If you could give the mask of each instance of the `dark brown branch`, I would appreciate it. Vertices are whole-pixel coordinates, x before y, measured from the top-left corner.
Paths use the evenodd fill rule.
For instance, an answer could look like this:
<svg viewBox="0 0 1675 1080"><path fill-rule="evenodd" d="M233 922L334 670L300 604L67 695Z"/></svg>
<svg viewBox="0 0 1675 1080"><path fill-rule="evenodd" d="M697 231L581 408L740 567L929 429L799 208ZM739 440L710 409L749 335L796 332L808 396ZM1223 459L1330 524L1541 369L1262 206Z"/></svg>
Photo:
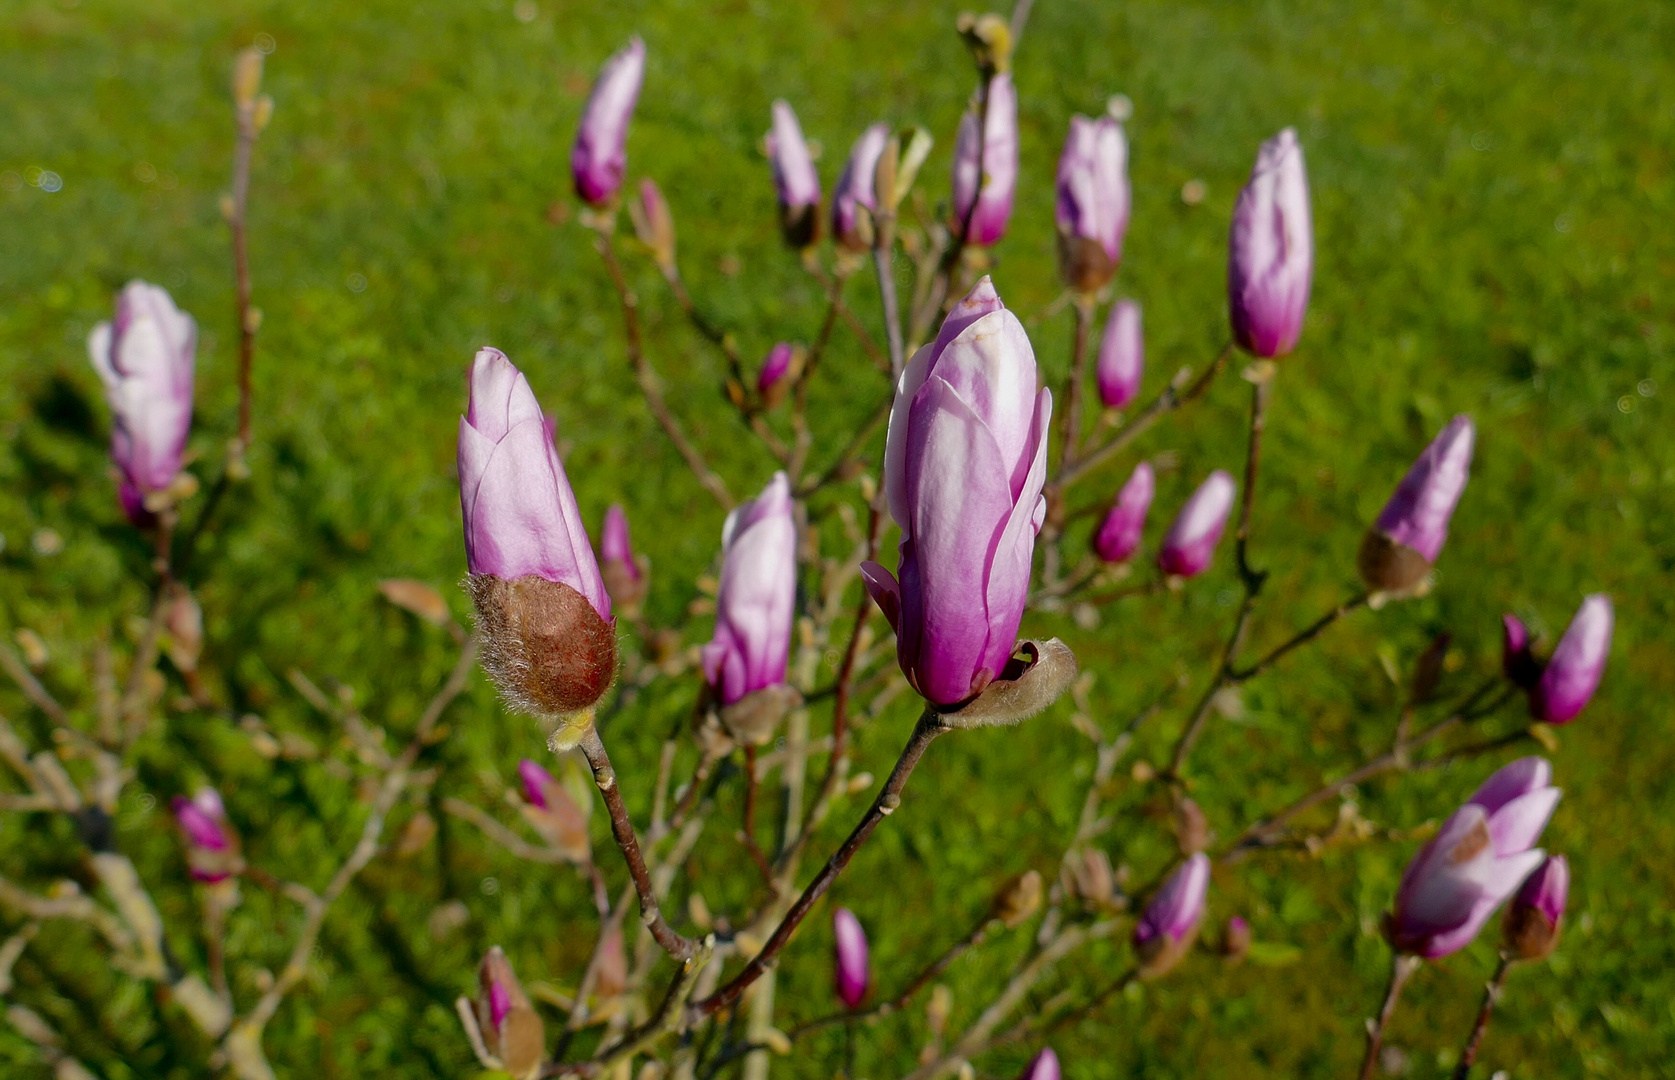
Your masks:
<svg viewBox="0 0 1675 1080"><path fill-rule="evenodd" d="M1494 975L1486 986L1484 998L1471 1033L1462 1051L1461 1057L1453 1074L1453 1080L1467 1080L1490 1021L1493 1010L1498 1001L1513 960L1508 953L1502 951Z"/></svg>
<svg viewBox="0 0 1675 1080"><path fill-rule="evenodd" d="M1369 1022L1367 1045L1360 1072L1360 1080L1371 1080L1387 1025L1394 1011L1404 985L1421 963L1418 957L1397 954L1394 959L1391 979L1383 1005L1376 1021Z"/></svg>
<svg viewBox="0 0 1675 1080"><path fill-rule="evenodd" d="M642 921L658 944L675 959L684 963L697 955L698 943L679 934L670 927L661 912L633 824L630 819L604 745L595 727L590 727L578 746L588 761L610 817L613 835L628 867L639 902Z"/></svg>

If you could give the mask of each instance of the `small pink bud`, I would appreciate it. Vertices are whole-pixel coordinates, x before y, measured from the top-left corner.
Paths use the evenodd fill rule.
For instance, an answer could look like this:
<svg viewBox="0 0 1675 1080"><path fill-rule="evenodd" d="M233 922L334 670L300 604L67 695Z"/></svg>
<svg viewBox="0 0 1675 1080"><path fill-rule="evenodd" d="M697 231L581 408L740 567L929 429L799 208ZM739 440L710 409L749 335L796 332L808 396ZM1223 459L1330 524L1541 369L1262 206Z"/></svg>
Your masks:
<svg viewBox="0 0 1675 1080"><path fill-rule="evenodd" d="M1508 954L1520 960L1541 959L1551 954L1558 944L1568 894L1569 876L1567 859L1561 855L1550 857L1526 879L1508 906L1503 922L1503 946Z"/></svg>
<svg viewBox="0 0 1675 1080"><path fill-rule="evenodd" d="M1018 171L1018 137L1017 96L1009 73L994 74L989 83L986 116L981 115L976 103L964 113L957 132L953 173L952 231L958 234L969 219L967 244L994 245L1004 235L1012 210Z"/></svg>
<svg viewBox="0 0 1675 1080"><path fill-rule="evenodd" d="M1138 396L1143 373L1143 349L1141 308L1134 300L1123 299L1112 305L1099 349L1096 372L1099 393L1104 407L1122 410Z"/></svg>
<svg viewBox="0 0 1675 1080"><path fill-rule="evenodd" d="M191 797L175 796L171 803L177 823L186 842L189 873L194 879L207 883L219 882L237 873L241 867L237 839L227 819L221 798L213 788L204 787Z"/></svg>
<svg viewBox="0 0 1675 1080"><path fill-rule="evenodd" d="M1167 575L1192 578L1210 565L1234 503L1236 486L1232 476L1224 470L1215 470L1200 486L1181 509L1165 537L1158 556L1158 565Z"/></svg>
<svg viewBox="0 0 1675 1080"><path fill-rule="evenodd" d="M1302 151L1294 130L1288 127L1262 145L1250 178L1236 201L1231 228L1228 280L1231 323L1236 341L1255 356L1273 358L1290 353L1298 340L1309 299L1313 265L1312 227L1308 185Z"/></svg>
<svg viewBox="0 0 1675 1080"><path fill-rule="evenodd" d="M806 248L818 240L820 223L819 208L821 197L820 181L797 117L790 104L781 99L772 104L773 126L766 140L780 207L782 232L788 244L796 248Z"/></svg>
<svg viewBox="0 0 1675 1080"><path fill-rule="evenodd" d="M859 1007L866 994L869 978L868 945L864 930L855 915L847 907L834 910L833 921L835 941L835 975L837 994L851 1012Z"/></svg>
<svg viewBox="0 0 1675 1080"><path fill-rule="evenodd" d="M1446 541L1449 523L1468 480L1476 432L1470 416L1458 415L1444 428L1414 463L1365 537L1358 555L1358 567L1365 583L1373 590L1398 593L1413 589L1423 583Z"/></svg>
<svg viewBox="0 0 1675 1080"><path fill-rule="evenodd" d="M1045 1047L1030 1060L1019 1080L1061 1080L1061 1067L1056 1053L1049 1047Z"/></svg>
<svg viewBox="0 0 1675 1080"><path fill-rule="evenodd" d="M794 379L794 368L798 367L798 350L788 342L780 342L775 344L764 359L755 384L766 408L772 408L782 400L789 385Z"/></svg>
<svg viewBox="0 0 1675 1080"><path fill-rule="evenodd" d="M485 956L479 968L479 990L475 1003L475 1019L485 1048L515 1080L532 1080L540 1073L544 1056L544 1026L500 946L494 946Z"/></svg>
<svg viewBox="0 0 1675 1080"><path fill-rule="evenodd" d="M1183 959L1195 938L1204 914L1211 867L1209 858L1200 852L1191 856L1176 870L1148 904L1133 933L1133 945L1144 976L1150 978L1165 974Z"/></svg>
<svg viewBox="0 0 1675 1080"><path fill-rule="evenodd" d="M1095 537L1094 548L1099 558L1106 563L1120 563L1129 559L1139 547L1144 526L1155 491L1154 472L1149 463L1141 462L1121 490Z"/></svg>
<svg viewBox="0 0 1675 1080"><path fill-rule="evenodd" d="M1222 949L1223 954L1228 960L1236 963L1243 960L1249 953L1252 943L1252 932L1248 923L1242 916L1234 915L1229 919L1224 935Z"/></svg>
<svg viewBox="0 0 1675 1080"><path fill-rule="evenodd" d="M607 593L615 604L631 614L636 611L643 600L648 586L645 574L632 549L627 518L621 504L612 504L607 509L601 530L600 549L600 566Z"/></svg>
<svg viewBox="0 0 1675 1080"><path fill-rule="evenodd" d="M629 127L644 78L646 49L642 40L635 36L625 48L610 58L601 70L583 114L571 158L573 178L577 193L585 201L596 206L608 204L615 196L623 181L626 167L626 141Z"/></svg>
<svg viewBox="0 0 1675 1080"><path fill-rule="evenodd" d="M1575 718L1591 699L1599 685L1609 654L1614 624L1614 614L1610 598L1604 594L1593 594L1585 598L1557 647L1530 696L1532 716L1549 723L1564 724Z"/></svg>

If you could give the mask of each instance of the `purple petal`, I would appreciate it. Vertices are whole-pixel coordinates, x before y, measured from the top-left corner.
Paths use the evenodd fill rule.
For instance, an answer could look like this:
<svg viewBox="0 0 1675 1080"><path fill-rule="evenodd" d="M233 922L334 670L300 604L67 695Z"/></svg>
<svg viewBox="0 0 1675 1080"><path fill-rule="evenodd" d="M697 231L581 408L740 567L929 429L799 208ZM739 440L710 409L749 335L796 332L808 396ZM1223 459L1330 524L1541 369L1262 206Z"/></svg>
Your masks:
<svg viewBox="0 0 1675 1080"><path fill-rule="evenodd" d="M1553 924L1557 925L1564 912L1567 900L1569 881L1568 863L1564 855L1550 857L1521 884L1513 903L1536 908Z"/></svg>
<svg viewBox="0 0 1675 1080"><path fill-rule="evenodd" d="M1061 1080L1061 1069L1058 1057L1050 1047L1045 1047L1032 1058L1019 1080Z"/></svg>
<svg viewBox="0 0 1675 1080"><path fill-rule="evenodd" d="M1112 306L1100 345L1096 367L1097 384L1102 403L1108 408L1121 409L1131 403L1138 394L1143 374L1143 347L1141 309L1133 300L1121 300Z"/></svg>
<svg viewBox="0 0 1675 1080"><path fill-rule="evenodd" d="M520 761L518 768L526 799L531 804L543 809L551 809L547 792L557 783L550 773L537 763L527 758Z"/></svg>
<svg viewBox="0 0 1675 1080"><path fill-rule="evenodd" d="M1209 566L1234 502L1237 487L1230 474L1223 470L1215 470L1200 486L1181 509L1165 537L1158 556L1158 564L1165 573L1185 577L1195 576Z"/></svg>
<svg viewBox="0 0 1675 1080"><path fill-rule="evenodd" d="M969 244L992 245L1003 236L1011 213L1018 168L1017 96L1009 74L995 74L989 85L987 111L979 145L980 120L975 110L966 111L957 133L953 177L953 206L955 230L969 217Z"/></svg>
<svg viewBox="0 0 1675 1080"><path fill-rule="evenodd" d="M1443 430L1414 463L1379 516L1375 527L1391 539L1423 555L1428 562L1435 562L1446 540L1449 522L1466 485L1474 446L1475 430L1470 416L1458 415Z"/></svg>
<svg viewBox="0 0 1675 1080"><path fill-rule="evenodd" d="M784 682L793 620L796 583L796 531L787 476L778 472L758 499L734 509L724 526L723 563L718 593L716 633L705 656L706 673L721 692L723 704L732 704L751 692Z"/></svg>
<svg viewBox="0 0 1675 1080"><path fill-rule="evenodd" d="M1521 853L1533 847L1539 839L1562 794L1561 789L1546 787L1528 793L1511 800L1489 815L1488 825L1497 856L1504 858Z"/></svg>
<svg viewBox="0 0 1675 1080"><path fill-rule="evenodd" d="M646 50L642 40L636 37L603 66L584 111L571 158L573 178L578 196L596 205L608 202L620 188L626 170L626 138L644 76Z"/></svg>
<svg viewBox="0 0 1675 1080"><path fill-rule="evenodd" d="M1056 185L1057 197L1055 217L1060 233L1092 240L1100 244L1113 265L1119 261L1130 212L1130 190L1126 171L1128 151L1121 124L1109 117L1093 120L1080 116L1072 116L1068 136L1059 161Z"/></svg>
<svg viewBox="0 0 1675 1080"><path fill-rule="evenodd" d="M833 235L852 246L860 244L856 234L862 210L876 211L875 178L877 165L889 141L889 127L881 122L868 127L854 144L849 158L834 190L832 205Z"/></svg>
<svg viewBox="0 0 1675 1080"><path fill-rule="evenodd" d="M1241 346L1259 357L1276 357L1291 352L1299 336L1309 297L1313 264L1312 229L1307 179L1301 149L1293 129L1287 128L1263 145L1249 181L1240 194L1234 210L1230 240L1228 279L1230 314L1235 338Z"/></svg>
<svg viewBox="0 0 1675 1080"><path fill-rule="evenodd" d="M1200 851L1187 859L1173 874L1148 905L1134 932L1135 943L1142 943L1164 933L1177 942L1194 929L1204 914L1211 867L1209 858Z"/></svg>
<svg viewBox="0 0 1675 1080"><path fill-rule="evenodd" d="M1119 563L1129 559L1139 547L1145 522L1155 491L1154 471L1148 463L1142 462L1136 468L1121 490L1095 538L1095 550L1100 559L1108 563Z"/></svg>
<svg viewBox="0 0 1675 1080"><path fill-rule="evenodd" d="M1587 596L1556 649L1537 687L1535 699L1540 708L1541 718L1551 723L1564 723L1574 718L1586 705L1597 689L1609 654L1614 624L1614 613L1609 597L1603 593Z"/></svg>
<svg viewBox="0 0 1675 1080"><path fill-rule="evenodd" d="M852 1010L858 1007L865 996L869 979L868 944L863 928L854 914L848 908L839 908L834 911L833 920L836 957L836 983L838 995L848 1008Z"/></svg>
<svg viewBox="0 0 1675 1080"><path fill-rule="evenodd" d="M1483 807L1486 813L1492 815L1514 799L1550 786L1552 772L1550 762L1538 756L1529 756L1514 761L1497 770L1472 795L1468 802Z"/></svg>
<svg viewBox="0 0 1675 1080"><path fill-rule="evenodd" d="M772 104L773 128L767 139L780 205L788 207L804 207L818 204L821 194L819 180L797 118L791 106L783 100L777 100Z"/></svg>

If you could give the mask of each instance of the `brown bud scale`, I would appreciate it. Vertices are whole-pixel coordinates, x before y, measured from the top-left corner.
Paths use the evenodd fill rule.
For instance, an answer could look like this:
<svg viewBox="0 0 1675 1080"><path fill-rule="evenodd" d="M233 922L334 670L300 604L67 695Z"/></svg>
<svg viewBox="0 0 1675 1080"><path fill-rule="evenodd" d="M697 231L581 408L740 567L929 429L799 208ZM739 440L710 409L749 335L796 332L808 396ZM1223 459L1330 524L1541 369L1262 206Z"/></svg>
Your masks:
<svg viewBox="0 0 1675 1080"><path fill-rule="evenodd" d="M1375 528L1365 534L1357 556L1357 567L1365 584L1372 590L1389 593L1406 593L1421 585L1431 570L1431 564L1417 551L1395 541Z"/></svg>
<svg viewBox="0 0 1675 1080"><path fill-rule="evenodd" d="M565 716L588 708L598 701L614 680L618 652L613 624L600 617L586 598L571 586L530 575L509 580L490 575L471 575L465 583L475 605L477 630L482 642L482 664L510 707L542 717Z"/></svg>

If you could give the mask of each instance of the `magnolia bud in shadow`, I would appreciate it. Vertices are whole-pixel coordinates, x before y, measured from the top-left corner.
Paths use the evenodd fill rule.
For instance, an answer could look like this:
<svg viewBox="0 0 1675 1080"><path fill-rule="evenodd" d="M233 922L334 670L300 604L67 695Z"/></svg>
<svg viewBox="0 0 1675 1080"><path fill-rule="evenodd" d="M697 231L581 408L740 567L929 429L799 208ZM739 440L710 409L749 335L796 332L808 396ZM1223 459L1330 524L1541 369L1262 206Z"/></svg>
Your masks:
<svg viewBox="0 0 1675 1080"><path fill-rule="evenodd" d="M513 707L546 718L562 717L592 707L610 686L615 673L617 654L614 628L604 620L582 594L570 586L529 574L510 580L488 574L469 574L465 582L476 609L483 665L507 702Z"/></svg>
<svg viewBox="0 0 1675 1080"><path fill-rule="evenodd" d="M1032 869L1010 879L996 895L992 909L993 917L1002 921L1006 927L1013 928L1030 918L1040 907L1043 895L1043 881L1039 872Z"/></svg>
<svg viewBox="0 0 1675 1080"><path fill-rule="evenodd" d="M1203 917L1210 875L1210 860L1200 852L1192 856L1176 870L1148 904L1134 931L1132 941L1142 978L1158 978L1175 967L1191 949Z"/></svg>
<svg viewBox="0 0 1675 1080"><path fill-rule="evenodd" d="M1527 878L1507 908L1503 923L1503 948L1510 957L1519 960L1545 959L1558 945L1569 884L1568 863L1564 856L1551 856Z"/></svg>
<svg viewBox="0 0 1675 1080"><path fill-rule="evenodd" d="M638 612L649 586L649 561L634 554L631 545L627 519L621 504L613 504L607 508L602 527L599 553L601 574L606 590L614 605L630 616Z"/></svg>
<svg viewBox="0 0 1675 1080"><path fill-rule="evenodd" d="M518 1080L530 1080L539 1075L544 1059L544 1026L500 947L495 945L485 956L479 970L479 990L473 1010L483 1047L507 1073Z"/></svg>

